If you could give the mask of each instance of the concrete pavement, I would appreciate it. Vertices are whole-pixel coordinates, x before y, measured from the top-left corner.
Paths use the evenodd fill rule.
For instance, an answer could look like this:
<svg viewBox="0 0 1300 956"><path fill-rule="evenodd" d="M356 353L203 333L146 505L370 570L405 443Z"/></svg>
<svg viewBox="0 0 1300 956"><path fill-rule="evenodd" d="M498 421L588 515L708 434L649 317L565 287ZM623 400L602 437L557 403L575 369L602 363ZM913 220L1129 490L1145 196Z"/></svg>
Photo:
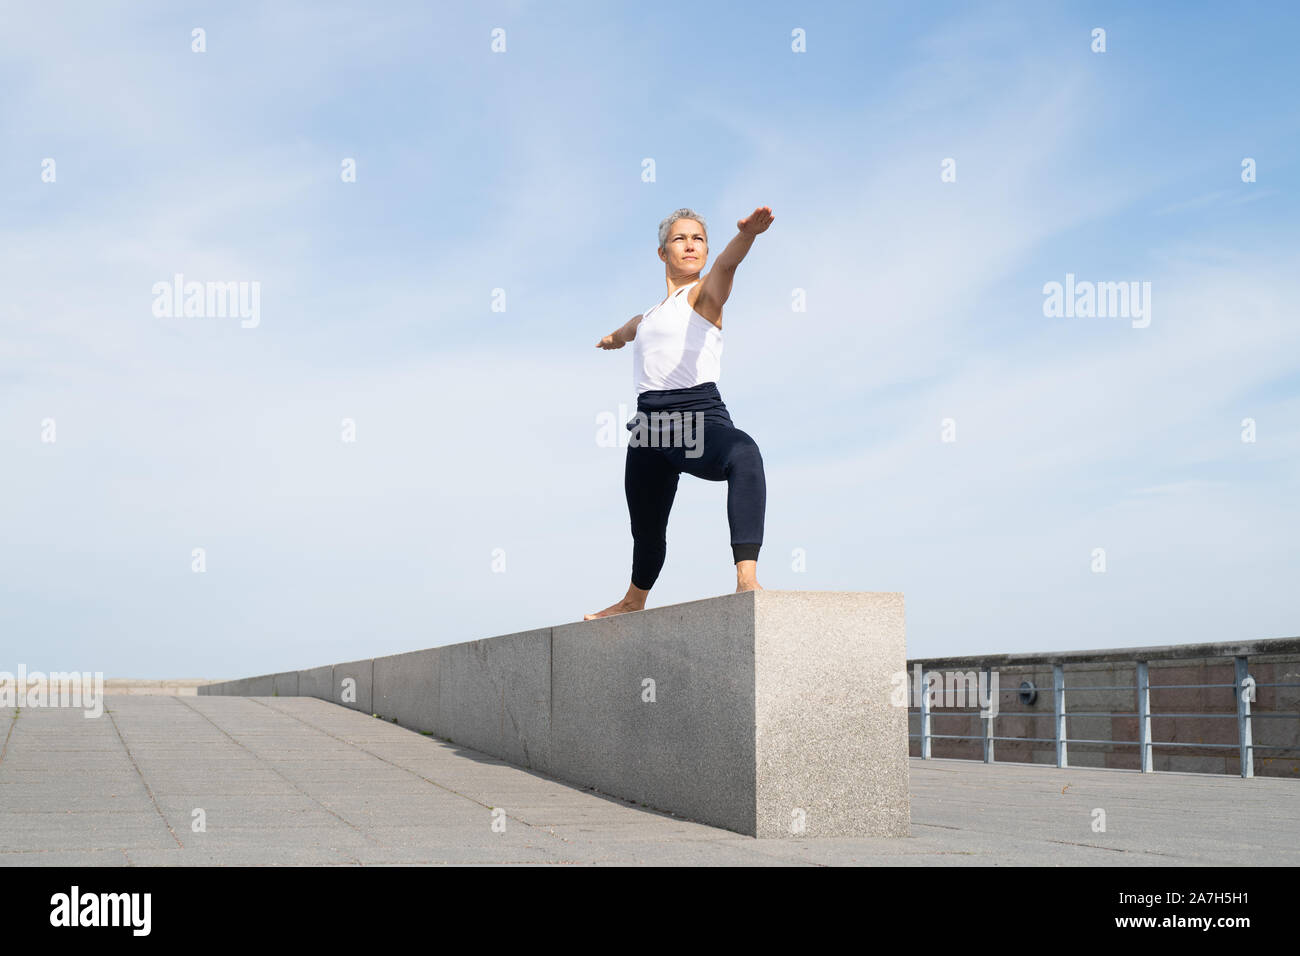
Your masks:
<svg viewBox="0 0 1300 956"><path fill-rule="evenodd" d="M490 757L314 698L106 696L106 713L94 720L71 708L0 708L0 865L553 864L780 865L1300 865L1300 781L1187 774L1156 774L935 760L911 760L912 837L759 840L685 820L559 782ZM1104 811L1105 832L1096 831L1097 810Z"/></svg>

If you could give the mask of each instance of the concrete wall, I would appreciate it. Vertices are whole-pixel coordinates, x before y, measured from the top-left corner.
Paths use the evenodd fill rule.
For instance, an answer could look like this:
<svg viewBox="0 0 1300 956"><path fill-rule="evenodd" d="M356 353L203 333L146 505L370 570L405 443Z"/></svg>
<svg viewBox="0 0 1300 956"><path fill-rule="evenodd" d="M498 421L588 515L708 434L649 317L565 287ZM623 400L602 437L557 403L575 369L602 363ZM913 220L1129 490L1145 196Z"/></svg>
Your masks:
<svg viewBox="0 0 1300 956"><path fill-rule="evenodd" d="M902 836L910 833L906 708L891 701L894 675L905 667L903 597L898 593L764 591L747 592L414 652L294 672L207 685L200 694L285 695L284 689L333 701L432 734L570 782L714 825L761 837ZM356 700L342 698L346 679Z"/></svg>
<svg viewBox="0 0 1300 956"><path fill-rule="evenodd" d="M212 683L208 680L194 678L182 679L151 679L105 678L103 689L105 695L144 695L193 696L198 693L198 687Z"/></svg>
<svg viewBox="0 0 1300 956"><path fill-rule="evenodd" d="M1152 661L1149 665L1152 740L1165 744L1152 747L1153 770L1240 775L1235 697L1232 686L1187 687L1204 684L1232 685L1235 678L1232 658ZM1067 737L1106 743L1068 743L1068 763L1072 766L1140 770L1138 746L1126 742L1138 740L1137 716L1068 717ZM1136 666L1131 662L1072 663L1066 667L1067 715L1070 711L1136 714ZM1054 734L1053 674L1050 664L1031 667L998 668L1001 691L1011 691L1028 679L1039 691L1036 702L1023 704L1016 693L1002 693L994 732L999 737L1052 738ZM1253 743L1297 750L1257 750L1253 761L1256 776L1300 777L1300 720L1260 718L1253 722ZM1248 657L1248 670L1260 685L1300 683L1300 657L1293 655L1263 655ZM1055 744L1030 740L997 740L994 750L996 761L1055 764ZM1300 713L1300 688L1260 686L1252 710L1257 713ZM983 735L983 723L977 716L954 714L950 708L937 707L932 710L931 734ZM931 757L982 760L980 741L932 740ZM909 733L920 734L919 710L909 714ZM1160 716L1161 712L1172 714L1222 714L1217 717ZM920 757L920 740L910 740L910 755ZM1225 744L1221 747L1175 746L1171 744ZM1088 687L1121 688L1088 691Z"/></svg>

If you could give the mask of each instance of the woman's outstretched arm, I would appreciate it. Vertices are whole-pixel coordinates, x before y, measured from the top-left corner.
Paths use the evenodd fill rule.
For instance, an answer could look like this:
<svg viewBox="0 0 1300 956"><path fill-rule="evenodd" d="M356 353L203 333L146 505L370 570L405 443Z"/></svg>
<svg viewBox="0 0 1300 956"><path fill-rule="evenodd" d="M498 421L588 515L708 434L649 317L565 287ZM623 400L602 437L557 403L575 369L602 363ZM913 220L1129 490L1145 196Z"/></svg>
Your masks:
<svg viewBox="0 0 1300 956"><path fill-rule="evenodd" d="M638 314L613 333L599 340L596 344L597 348L610 349L619 349L635 338L637 328L644 315Z"/></svg>
<svg viewBox="0 0 1300 956"><path fill-rule="evenodd" d="M737 222L738 234L715 260L713 267L702 281L700 296L718 312L730 296L736 270L747 254L757 236L766 230L774 220L770 207L763 206L758 208L747 217Z"/></svg>

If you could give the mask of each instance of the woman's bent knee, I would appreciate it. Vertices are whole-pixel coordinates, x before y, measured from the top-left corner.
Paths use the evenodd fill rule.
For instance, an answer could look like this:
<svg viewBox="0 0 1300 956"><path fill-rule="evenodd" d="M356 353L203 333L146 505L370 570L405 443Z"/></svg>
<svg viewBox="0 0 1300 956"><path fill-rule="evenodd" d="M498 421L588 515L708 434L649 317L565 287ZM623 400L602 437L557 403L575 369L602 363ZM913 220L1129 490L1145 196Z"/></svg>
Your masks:
<svg viewBox="0 0 1300 956"><path fill-rule="evenodd" d="M763 462L761 453L755 440L746 433L737 430L737 435L728 451L726 466L728 471L739 469L763 471Z"/></svg>

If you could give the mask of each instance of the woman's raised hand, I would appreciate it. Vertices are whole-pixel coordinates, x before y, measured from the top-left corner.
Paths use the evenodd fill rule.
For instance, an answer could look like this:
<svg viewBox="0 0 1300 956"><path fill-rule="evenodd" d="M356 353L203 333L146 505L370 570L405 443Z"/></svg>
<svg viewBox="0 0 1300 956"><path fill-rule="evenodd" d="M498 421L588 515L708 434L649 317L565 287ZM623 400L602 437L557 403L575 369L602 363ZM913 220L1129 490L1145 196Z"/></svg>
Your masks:
<svg viewBox="0 0 1300 956"><path fill-rule="evenodd" d="M757 235L763 232L770 226L774 219L769 206L758 207L751 215L737 222L737 227L740 232L751 235Z"/></svg>
<svg viewBox="0 0 1300 956"><path fill-rule="evenodd" d="M604 349L621 349L626 343L616 338L614 333L609 334L596 343L596 347Z"/></svg>

